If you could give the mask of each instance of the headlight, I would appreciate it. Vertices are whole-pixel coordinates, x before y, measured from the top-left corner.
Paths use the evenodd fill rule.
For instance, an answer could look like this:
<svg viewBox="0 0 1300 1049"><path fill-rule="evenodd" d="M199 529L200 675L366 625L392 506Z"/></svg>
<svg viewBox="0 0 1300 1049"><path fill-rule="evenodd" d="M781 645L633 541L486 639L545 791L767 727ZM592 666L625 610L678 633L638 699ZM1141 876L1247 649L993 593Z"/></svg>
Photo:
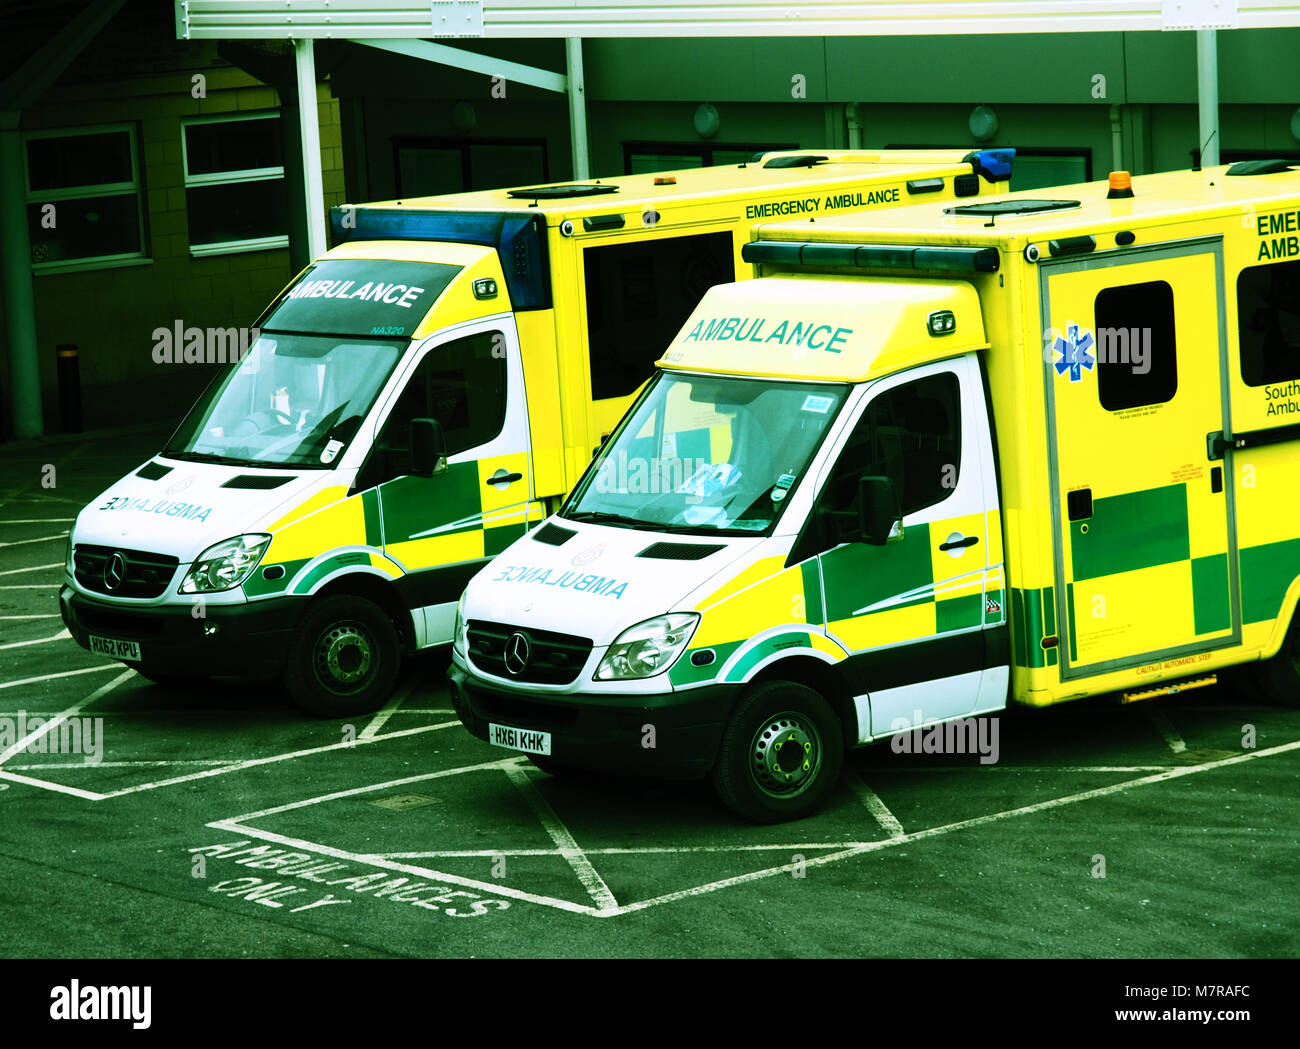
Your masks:
<svg viewBox="0 0 1300 1049"><path fill-rule="evenodd" d="M595 678L603 680L651 677L667 669L684 650L699 622L700 614L692 613L671 613L635 625L621 633L609 648L598 668Z"/></svg>
<svg viewBox="0 0 1300 1049"><path fill-rule="evenodd" d="M465 628L464 612L465 602L465 595L463 591L456 608L452 642L453 650L462 656L466 655L466 648L464 632Z"/></svg>
<svg viewBox="0 0 1300 1049"><path fill-rule="evenodd" d="M228 590L242 583L257 566L272 538L269 534L249 534L235 537L216 544L203 551L193 564L179 588L181 593L214 592Z"/></svg>

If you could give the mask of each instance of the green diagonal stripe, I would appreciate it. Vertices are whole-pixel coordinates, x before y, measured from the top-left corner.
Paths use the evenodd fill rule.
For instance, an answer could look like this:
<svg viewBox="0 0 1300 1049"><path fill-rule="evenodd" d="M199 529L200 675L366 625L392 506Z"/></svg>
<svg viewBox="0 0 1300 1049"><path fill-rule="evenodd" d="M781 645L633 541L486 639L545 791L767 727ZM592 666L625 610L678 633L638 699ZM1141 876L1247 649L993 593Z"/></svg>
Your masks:
<svg viewBox="0 0 1300 1049"><path fill-rule="evenodd" d="M1098 499L1094 502L1093 515L1088 521L1070 523L1074 582L1190 559L1187 500L1185 484L1178 484Z"/></svg>

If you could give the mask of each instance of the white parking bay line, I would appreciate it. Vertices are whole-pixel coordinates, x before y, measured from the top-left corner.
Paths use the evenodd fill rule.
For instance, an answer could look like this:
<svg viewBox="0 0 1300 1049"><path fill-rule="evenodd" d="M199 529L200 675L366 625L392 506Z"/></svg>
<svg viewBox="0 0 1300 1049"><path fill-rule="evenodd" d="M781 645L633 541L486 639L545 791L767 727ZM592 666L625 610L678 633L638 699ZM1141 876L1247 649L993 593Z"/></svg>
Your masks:
<svg viewBox="0 0 1300 1049"><path fill-rule="evenodd" d="M901 824L879 797L858 775L855 770L847 769L845 778L861 802L891 839L905 837L905 832Z"/></svg>
<svg viewBox="0 0 1300 1049"><path fill-rule="evenodd" d="M6 575L17 574L41 570L45 570L64 567L64 561L48 564L22 567L0 571L0 575Z"/></svg>
<svg viewBox="0 0 1300 1049"><path fill-rule="evenodd" d="M522 792L526 801L581 882L600 910L617 908L618 903L613 894L572 835L523 769L516 765L504 768L507 778Z"/></svg>
<svg viewBox="0 0 1300 1049"><path fill-rule="evenodd" d="M78 702L47 721L18 740L0 753L0 766L15 754L23 752L30 744L45 736L82 710L86 706L100 698L134 675L135 671L127 669L111 681L100 687Z"/></svg>
<svg viewBox="0 0 1300 1049"><path fill-rule="evenodd" d="M306 756L354 747L451 727L458 727L462 724L458 721L448 722L392 732L383 736L325 745L282 754L247 760L233 764L154 782L136 785L105 793L104 798L112 798L255 767Z"/></svg>
<svg viewBox="0 0 1300 1049"><path fill-rule="evenodd" d="M14 541L0 542L0 547L9 547L61 540L67 538L68 532L62 532L55 535Z"/></svg>
<svg viewBox="0 0 1300 1049"><path fill-rule="evenodd" d="M409 694L414 684L413 680L396 690L388 701L374 716L370 722L358 735L357 739L373 739Z"/></svg>
<svg viewBox="0 0 1300 1049"><path fill-rule="evenodd" d="M69 632L66 628L57 634L42 638L25 641L7 643L0 646L0 650L5 650L72 638Z"/></svg>
<svg viewBox="0 0 1300 1049"><path fill-rule="evenodd" d="M853 856L910 843L1004 820L1036 813L1122 792L1134 788L1180 778L1218 768L1300 750L1300 740L1289 743L1201 764L1169 769L1156 774L1021 807L906 834L902 837L861 845L827 855L795 861L781 866L738 876L622 906L615 912L598 912L601 917L625 914L719 890L748 882L788 873L798 869L835 863Z"/></svg>
<svg viewBox="0 0 1300 1049"><path fill-rule="evenodd" d="M0 525L24 525L39 524L62 523L71 523L75 521L75 518L55 518L51 519L14 519L0 520Z"/></svg>
<svg viewBox="0 0 1300 1049"><path fill-rule="evenodd" d="M86 800L93 801L104 801L105 795L95 792L35 778L0 769L0 780L4 780L36 787L54 792L66 794Z"/></svg>
<svg viewBox="0 0 1300 1049"><path fill-rule="evenodd" d="M10 688L78 675L101 672L112 669L117 669L122 665L118 663L107 663L100 666L59 672L0 683L0 689ZM132 670L127 673L134 673Z"/></svg>
<svg viewBox="0 0 1300 1049"><path fill-rule="evenodd" d="M12 615L0 616L0 621L26 621L46 619L56 619L61 618L59 614L51 613L52 614Z"/></svg>

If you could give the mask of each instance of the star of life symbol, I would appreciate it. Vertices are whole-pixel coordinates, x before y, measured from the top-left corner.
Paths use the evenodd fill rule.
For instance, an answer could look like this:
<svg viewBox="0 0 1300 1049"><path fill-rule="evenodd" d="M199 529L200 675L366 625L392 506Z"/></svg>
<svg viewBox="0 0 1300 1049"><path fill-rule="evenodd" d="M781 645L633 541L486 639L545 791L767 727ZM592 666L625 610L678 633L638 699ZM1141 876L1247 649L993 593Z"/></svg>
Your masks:
<svg viewBox="0 0 1300 1049"><path fill-rule="evenodd" d="M1082 381L1082 371L1085 367L1090 371L1094 369L1097 359L1088 352L1096 344L1092 331L1081 331L1077 324L1069 324L1066 330L1066 337L1056 336L1053 345L1053 351L1062 357L1053 364L1059 377L1069 372L1069 382L1074 383Z"/></svg>

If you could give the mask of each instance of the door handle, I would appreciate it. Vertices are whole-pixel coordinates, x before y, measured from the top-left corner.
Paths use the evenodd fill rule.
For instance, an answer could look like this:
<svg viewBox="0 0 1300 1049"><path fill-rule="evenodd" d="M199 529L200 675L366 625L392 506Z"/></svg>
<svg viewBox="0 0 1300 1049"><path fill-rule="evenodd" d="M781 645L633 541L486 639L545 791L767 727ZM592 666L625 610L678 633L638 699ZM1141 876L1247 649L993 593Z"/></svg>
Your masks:
<svg viewBox="0 0 1300 1049"><path fill-rule="evenodd" d="M940 545L938 549L945 552L954 549L970 547L978 543L979 539L975 536L969 536L956 539L950 540Z"/></svg>
<svg viewBox="0 0 1300 1049"><path fill-rule="evenodd" d="M522 473L517 472L507 473L502 470L499 470L484 481L485 485L494 486L503 484L507 485L523 479Z"/></svg>

